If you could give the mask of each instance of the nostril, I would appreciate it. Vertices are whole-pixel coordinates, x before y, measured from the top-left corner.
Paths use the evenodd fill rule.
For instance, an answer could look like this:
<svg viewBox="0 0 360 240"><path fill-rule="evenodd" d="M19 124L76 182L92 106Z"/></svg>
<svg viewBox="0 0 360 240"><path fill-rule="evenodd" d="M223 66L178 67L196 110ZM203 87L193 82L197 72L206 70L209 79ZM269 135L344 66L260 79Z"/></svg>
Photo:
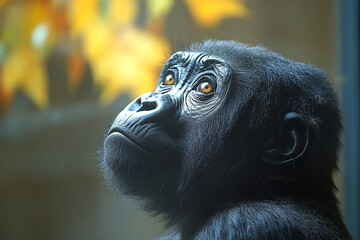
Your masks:
<svg viewBox="0 0 360 240"><path fill-rule="evenodd" d="M136 111L141 105L141 98L136 99L129 107L128 110L131 111Z"/></svg>
<svg viewBox="0 0 360 240"><path fill-rule="evenodd" d="M153 110L157 108L157 102L153 101L144 101L138 110L139 111L148 111Z"/></svg>

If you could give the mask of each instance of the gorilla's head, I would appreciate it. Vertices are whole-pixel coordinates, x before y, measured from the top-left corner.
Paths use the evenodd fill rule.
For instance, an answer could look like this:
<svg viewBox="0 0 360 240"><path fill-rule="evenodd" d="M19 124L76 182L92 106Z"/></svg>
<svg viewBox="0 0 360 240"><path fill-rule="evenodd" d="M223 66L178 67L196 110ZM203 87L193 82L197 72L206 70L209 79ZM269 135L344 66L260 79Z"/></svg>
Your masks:
<svg viewBox="0 0 360 240"><path fill-rule="evenodd" d="M252 47L232 41L206 41L199 44L193 44L189 49L175 53L168 60L162 70L156 89L152 92L141 95L120 112L113 123L104 144L103 169L108 180L125 194L145 199L148 210L164 215L168 220L170 225L185 219L187 214L197 212L215 212L229 205L248 200L286 197L306 199L333 199L333 182L331 176L336 164L341 126L340 116L335 95L323 71L310 65L292 61L261 47Z"/></svg>

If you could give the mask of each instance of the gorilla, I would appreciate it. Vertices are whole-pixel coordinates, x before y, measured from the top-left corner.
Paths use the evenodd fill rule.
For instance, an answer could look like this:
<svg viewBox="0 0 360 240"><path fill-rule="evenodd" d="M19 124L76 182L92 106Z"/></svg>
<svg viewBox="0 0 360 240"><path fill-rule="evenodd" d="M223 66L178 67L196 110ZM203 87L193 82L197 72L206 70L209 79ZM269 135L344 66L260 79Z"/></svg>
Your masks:
<svg viewBox="0 0 360 240"><path fill-rule="evenodd" d="M342 219L338 206L332 174L336 170L340 142L339 138L342 128L341 117L336 96L324 71L311 65L292 61L262 47L253 47L233 41L218 41L208 40L201 43L194 43L187 49L175 53L167 61L163 68L155 91L141 95L127 106L116 118L105 138L101 164L104 175L111 186L126 195L141 199L145 210L165 221L171 232L161 239L351 239Z"/></svg>

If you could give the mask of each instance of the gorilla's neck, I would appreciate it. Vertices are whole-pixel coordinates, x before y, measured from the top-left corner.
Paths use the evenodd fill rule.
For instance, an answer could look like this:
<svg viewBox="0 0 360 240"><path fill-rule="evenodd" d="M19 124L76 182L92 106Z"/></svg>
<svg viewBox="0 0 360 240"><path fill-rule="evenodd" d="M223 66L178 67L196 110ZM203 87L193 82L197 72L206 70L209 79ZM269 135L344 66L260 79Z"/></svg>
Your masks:
<svg viewBox="0 0 360 240"><path fill-rule="evenodd" d="M265 183L257 184L250 186L241 186L245 189L245 193L239 190L235 191L225 187L217 192L196 194L195 192L188 192L187 197L181 196L181 198L172 196L167 197L158 210L165 218L169 227L173 227L178 228L182 235L182 239L189 239L201 229L205 226L216 216L222 216L222 213L228 212L232 209L244 209L250 206L256 206L256 204L265 205L269 202L280 210L283 208L288 211L305 208L312 212L317 216L330 220L337 226L343 227L344 225L340 217L340 212L337 204L337 200L333 192L333 185L332 180L327 186L323 186L315 189L313 183L305 184L300 188L296 186L296 182L280 183L277 181L269 181ZM254 208L253 215L263 214L263 210ZM203 197L192 197L201 195Z"/></svg>
<svg viewBox="0 0 360 240"><path fill-rule="evenodd" d="M309 202L301 202L288 199L278 199L278 200L242 202L232 207L220 211L205 219L200 219L195 216L189 215L187 219L180 228L181 235L181 239L211 239L210 236L221 236L221 239L234 239L234 235L238 239L266 239L267 233L273 231L279 236L283 236L287 239L298 239L299 236L312 237L316 234L316 229L323 229L327 235L323 239L340 239L340 235L333 235L340 233L347 237L347 231L341 219L337 217L333 218L329 215L329 211L319 209L321 204ZM302 231L304 235L299 235L295 229ZM289 233L289 229L294 229L295 231Z"/></svg>

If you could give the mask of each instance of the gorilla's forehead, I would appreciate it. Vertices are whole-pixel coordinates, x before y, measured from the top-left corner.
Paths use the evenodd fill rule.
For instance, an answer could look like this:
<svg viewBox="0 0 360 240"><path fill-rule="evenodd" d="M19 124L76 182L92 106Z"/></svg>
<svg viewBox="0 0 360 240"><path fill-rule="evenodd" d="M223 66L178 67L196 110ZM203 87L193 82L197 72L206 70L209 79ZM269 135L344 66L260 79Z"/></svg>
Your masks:
<svg viewBox="0 0 360 240"><path fill-rule="evenodd" d="M219 57L215 56L202 52L179 51L172 55L168 60L166 64L166 65L171 66L180 66L186 68L190 68L192 67L199 68L202 70L212 69L213 68L220 65L226 68L230 68L230 65L223 59Z"/></svg>

